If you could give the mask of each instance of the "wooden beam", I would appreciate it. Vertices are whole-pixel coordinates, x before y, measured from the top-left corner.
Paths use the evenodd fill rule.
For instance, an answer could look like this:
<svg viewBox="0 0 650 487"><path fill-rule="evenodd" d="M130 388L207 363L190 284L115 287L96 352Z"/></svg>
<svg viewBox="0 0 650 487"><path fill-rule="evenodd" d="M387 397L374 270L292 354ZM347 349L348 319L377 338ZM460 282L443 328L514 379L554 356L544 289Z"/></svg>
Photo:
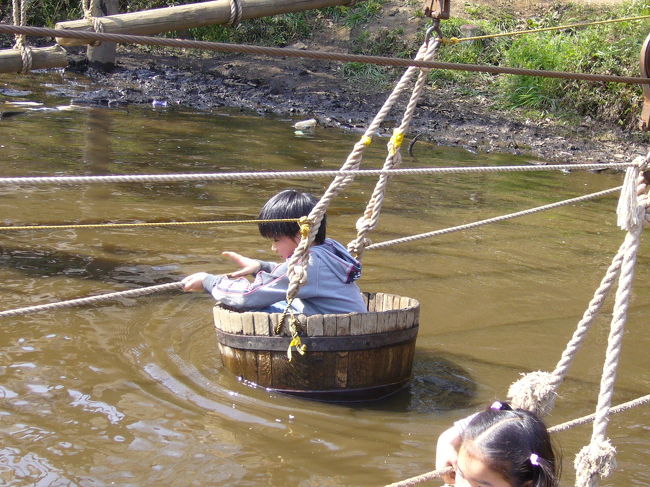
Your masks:
<svg viewBox="0 0 650 487"><path fill-rule="evenodd" d="M155 9L138 12L101 17L103 32L117 34L148 35L209 25L220 24L226 24L230 21L231 11L231 0L216 0L206 2ZM241 20L249 19L320 8L350 4L351 0L238 0L242 8ZM55 25L55 29L83 30L93 31L91 19L80 19L82 20L60 22ZM56 38L57 43L63 46L85 45L87 41L76 39Z"/></svg>
<svg viewBox="0 0 650 487"><path fill-rule="evenodd" d="M32 54L32 69L59 68L63 68L68 66L68 60L66 52L59 46L52 46L44 48L31 48ZM23 63L20 51L16 49L0 50L0 72L5 73L18 73L22 71L23 67Z"/></svg>

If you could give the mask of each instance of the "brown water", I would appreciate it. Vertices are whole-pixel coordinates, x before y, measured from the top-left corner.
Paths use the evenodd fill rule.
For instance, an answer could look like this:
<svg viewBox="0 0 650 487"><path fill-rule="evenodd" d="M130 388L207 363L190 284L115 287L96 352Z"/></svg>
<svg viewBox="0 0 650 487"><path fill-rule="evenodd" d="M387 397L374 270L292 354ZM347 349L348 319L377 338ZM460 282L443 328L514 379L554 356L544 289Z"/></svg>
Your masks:
<svg viewBox="0 0 650 487"><path fill-rule="evenodd" d="M211 299L205 295L168 294L2 320L0 340L0 481L7 485L335 486L378 486L432 470L436 436L452 422L504 395L510 383L526 370L552 370L624 235L615 228L615 198L611 197L508 222L377 251L367 251L361 283L364 290L395 293L418 298L422 306L413 380L407 389L384 401L357 406L310 402L250 388L222 369L211 321ZM3 176L160 173L338 168L359 135L321 129L306 138L294 135L290 120L266 119L235 113L193 113L177 109L54 109L68 102L47 94L61 90L57 76L31 78L0 77L0 88L34 90L24 97L5 96L0 111L17 109L8 101L37 101L45 104L0 123L0 154ZM2 310L173 281L196 270L224 272L232 269L218 254L227 249L262 258L273 258L268 244L259 237L253 225L234 226L6 232L2 234L0 261ZM0 187L0 208L4 224L35 224L251 218L270 195L283 188L295 187L321 194L329 179L249 182ZM394 178L374 242L473 221L619 185L621 176L578 173L541 173ZM647 313L650 309L648 241L642 245L614 403L622 402L649 393ZM588 337L563 387L549 426L594 411L611 307L611 303ZM650 485L646 465L650 451L650 411L646 406L614 417L607 431L617 449L618 471L601 485ZM375 180L366 177L354 183L330 208L329 234L347 244ZM415 159L405 156L404 167L526 163L508 155L479 155L417 143ZM589 425L556 435L564 457L563 485L573 485L573 458L592 433ZM383 161L383 143L377 143L366 157L364 167L378 167Z"/></svg>

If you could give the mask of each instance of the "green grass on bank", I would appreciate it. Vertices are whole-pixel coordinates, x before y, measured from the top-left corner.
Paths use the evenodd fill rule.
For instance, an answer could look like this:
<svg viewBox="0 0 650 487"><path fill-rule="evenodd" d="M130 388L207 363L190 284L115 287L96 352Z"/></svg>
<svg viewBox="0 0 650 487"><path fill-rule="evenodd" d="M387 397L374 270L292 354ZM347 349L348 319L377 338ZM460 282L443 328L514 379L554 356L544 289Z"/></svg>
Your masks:
<svg viewBox="0 0 650 487"><path fill-rule="evenodd" d="M650 30L650 20L641 20L482 40L442 46L435 59L442 61L496 65L546 70L639 76L639 51ZM480 94L498 102L500 109L524 109L530 117L551 115L563 117L578 115L615 123L628 128L636 125L642 101L640 86L614 83L590 83L538 77L481 74L447 70L430 72L431 83L452 88L461 96ZM385 10L385 0L364 0L351 7L333 7L245 21L236 28L221 26L207 26L167 35L211 41L278 46L286 46L301 40L307 40L317 32L332 26L351 29L349 51L358 54L412 57L420 43L429 20L423 19L421 0L404 0L402 5L412 11L412 21L423 24L418 39L407 39L403 24L378 29L374 22ZM441 22L444 37L464 37L470 24L472 34L488 34L650 14L650 0L630 0L617 5L603 6L583 6L563 1L555 2L537 17L523 18L501 2L499 7L475 4L470 1L464 3L464 18L454 18ZM387 89L400 74L401 70L357 63L346 63L340 67L350 85L366 89ZM31 1L28 24L51 26L60 20L80 18L81 12L79 0L49 0L39 2ZM120 11L127 12L191 3L187 0L120 0ZM0 16L5 22L11 19L11 0L0 0Z"/></svg>

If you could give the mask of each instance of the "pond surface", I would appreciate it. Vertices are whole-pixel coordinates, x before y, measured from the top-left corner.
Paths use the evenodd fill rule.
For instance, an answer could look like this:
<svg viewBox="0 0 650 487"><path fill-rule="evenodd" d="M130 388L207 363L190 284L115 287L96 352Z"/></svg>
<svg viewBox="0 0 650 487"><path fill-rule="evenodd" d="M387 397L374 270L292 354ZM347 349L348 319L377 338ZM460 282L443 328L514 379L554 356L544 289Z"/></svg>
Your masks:
<svg viewBox="0 0 650 487"><path fill-rule="evenodd" d="M421 315L413 378L408 388L385 400L357 406L312 402L251 388L222 368L211 317L212 300L208 295L175 293L3 319L0 340L0 480L8 486L184 485L189 486L379 486L432 470L436 437L454 421L504 396L510 383L529 370L552 370L624 236L615 226L615 196L515 220L366 253L361 286L365 291L394 293L420 299ZM337 169L360 135L319 128L308 137L294 134L292 120L260 118L236 112L191 113L180 108L69 108L69 87L56 74L0 78L0 111L24 112L0 121L1 176L139 174L235 171ZM260 238L254 226L3 231L0 246L0 296L5 310L173 281L200 269L222 274L233 269L219 254L224 249L274 261L269 244ZM321 195L330 179L212 183L124 184L0 187L0 209L3 225L254 218L266 198L289 186ZM398 177L391 181L379 229L371 236L375 242L457 225L621 185L622 175L577 173L540 173ZM614 404L647 394L650 387L648 313L650 309L650 250L647 240L642 244ZM551 425L594 412L612 308L610 300L577 357L547 424ZM613 417L607 432L617 449L618 470L602 486L650 486L646 465L650 451L650 411L646 406ZM346 244L354 237L354 225L374 187L374 178L359 178L334 201L329 212L328 234ZM417 143L414 158L405 155L403 167L523 164L527 160L499 154L476 154ZM564 458L563 485L573 485L573 457L590 440L591 426L581 426L555 436ZM384 162L384 142L375 142L365 157L364 168L377 168Z"/></svg>

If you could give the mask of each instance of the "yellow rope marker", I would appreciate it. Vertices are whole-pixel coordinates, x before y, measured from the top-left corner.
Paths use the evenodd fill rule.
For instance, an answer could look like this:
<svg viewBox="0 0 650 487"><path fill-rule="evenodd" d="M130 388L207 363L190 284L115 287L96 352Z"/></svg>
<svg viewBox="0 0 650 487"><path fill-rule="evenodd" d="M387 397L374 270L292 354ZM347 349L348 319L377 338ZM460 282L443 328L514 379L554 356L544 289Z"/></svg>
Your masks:
<svg viewBox="0 0 650 487"><path fill-rule="evenodd" d="M368 146L372 143L372 138L366 135L363 135L360 140L359 142L365 146L367 147Z"/></svg>
<svg viewBox="0 0 650 487"><path fill-rule="evenodd" d="M533 29L492 34L459 38L454 37L448 38L441 38L441 42L445 44L456 44L463 41L469 41L486 39L535 33L566 29L599 25L610 23L641 20L650 18L650 15L644 15L640 16L630 17L582 23L567 24L559 26Z"/></svg>
<svg viewBox="0 0 650 487"><path fill-rule="evenodd" d="M307 346L301 342L300 336L298 335L297 324L297 319L292 315L290 321L290 330L292 335L292 339L287 350L287 358L290 363L292 359L292 347L295 347L296 351L301 355L304 355L307 349Z"/></svg>
<svg viewBox="0 0 650 487"><path fill-rule="evenodd" d="M300 229L301 238L304 239L308 238L311 230L312 223L307 216L303 216L298 220L298 224Z"/></svg>
<svg viewBox="0 0 650 487"><path fill-rule="evenodd" d="M153 222L131 223L115 223L93 224L55 225L39 225L17 226L0 226L0 231L13 230L48 230L71 229L115 228L145 227L160 226L204 225L212 225L240 224L259 223L290 222L300 222L300 219L294 218L288 218L286 219L279 219L257 220L253 219L247 220L224 220L202 221L168 222Z"/></svg>
<svg viewBox="0 0 650 487"><path fill-rule="evenodd" d="M392 136L388 144L389 151L390 155L394 156L402 145L405 135L399 128L395 128Z"/></svg>

